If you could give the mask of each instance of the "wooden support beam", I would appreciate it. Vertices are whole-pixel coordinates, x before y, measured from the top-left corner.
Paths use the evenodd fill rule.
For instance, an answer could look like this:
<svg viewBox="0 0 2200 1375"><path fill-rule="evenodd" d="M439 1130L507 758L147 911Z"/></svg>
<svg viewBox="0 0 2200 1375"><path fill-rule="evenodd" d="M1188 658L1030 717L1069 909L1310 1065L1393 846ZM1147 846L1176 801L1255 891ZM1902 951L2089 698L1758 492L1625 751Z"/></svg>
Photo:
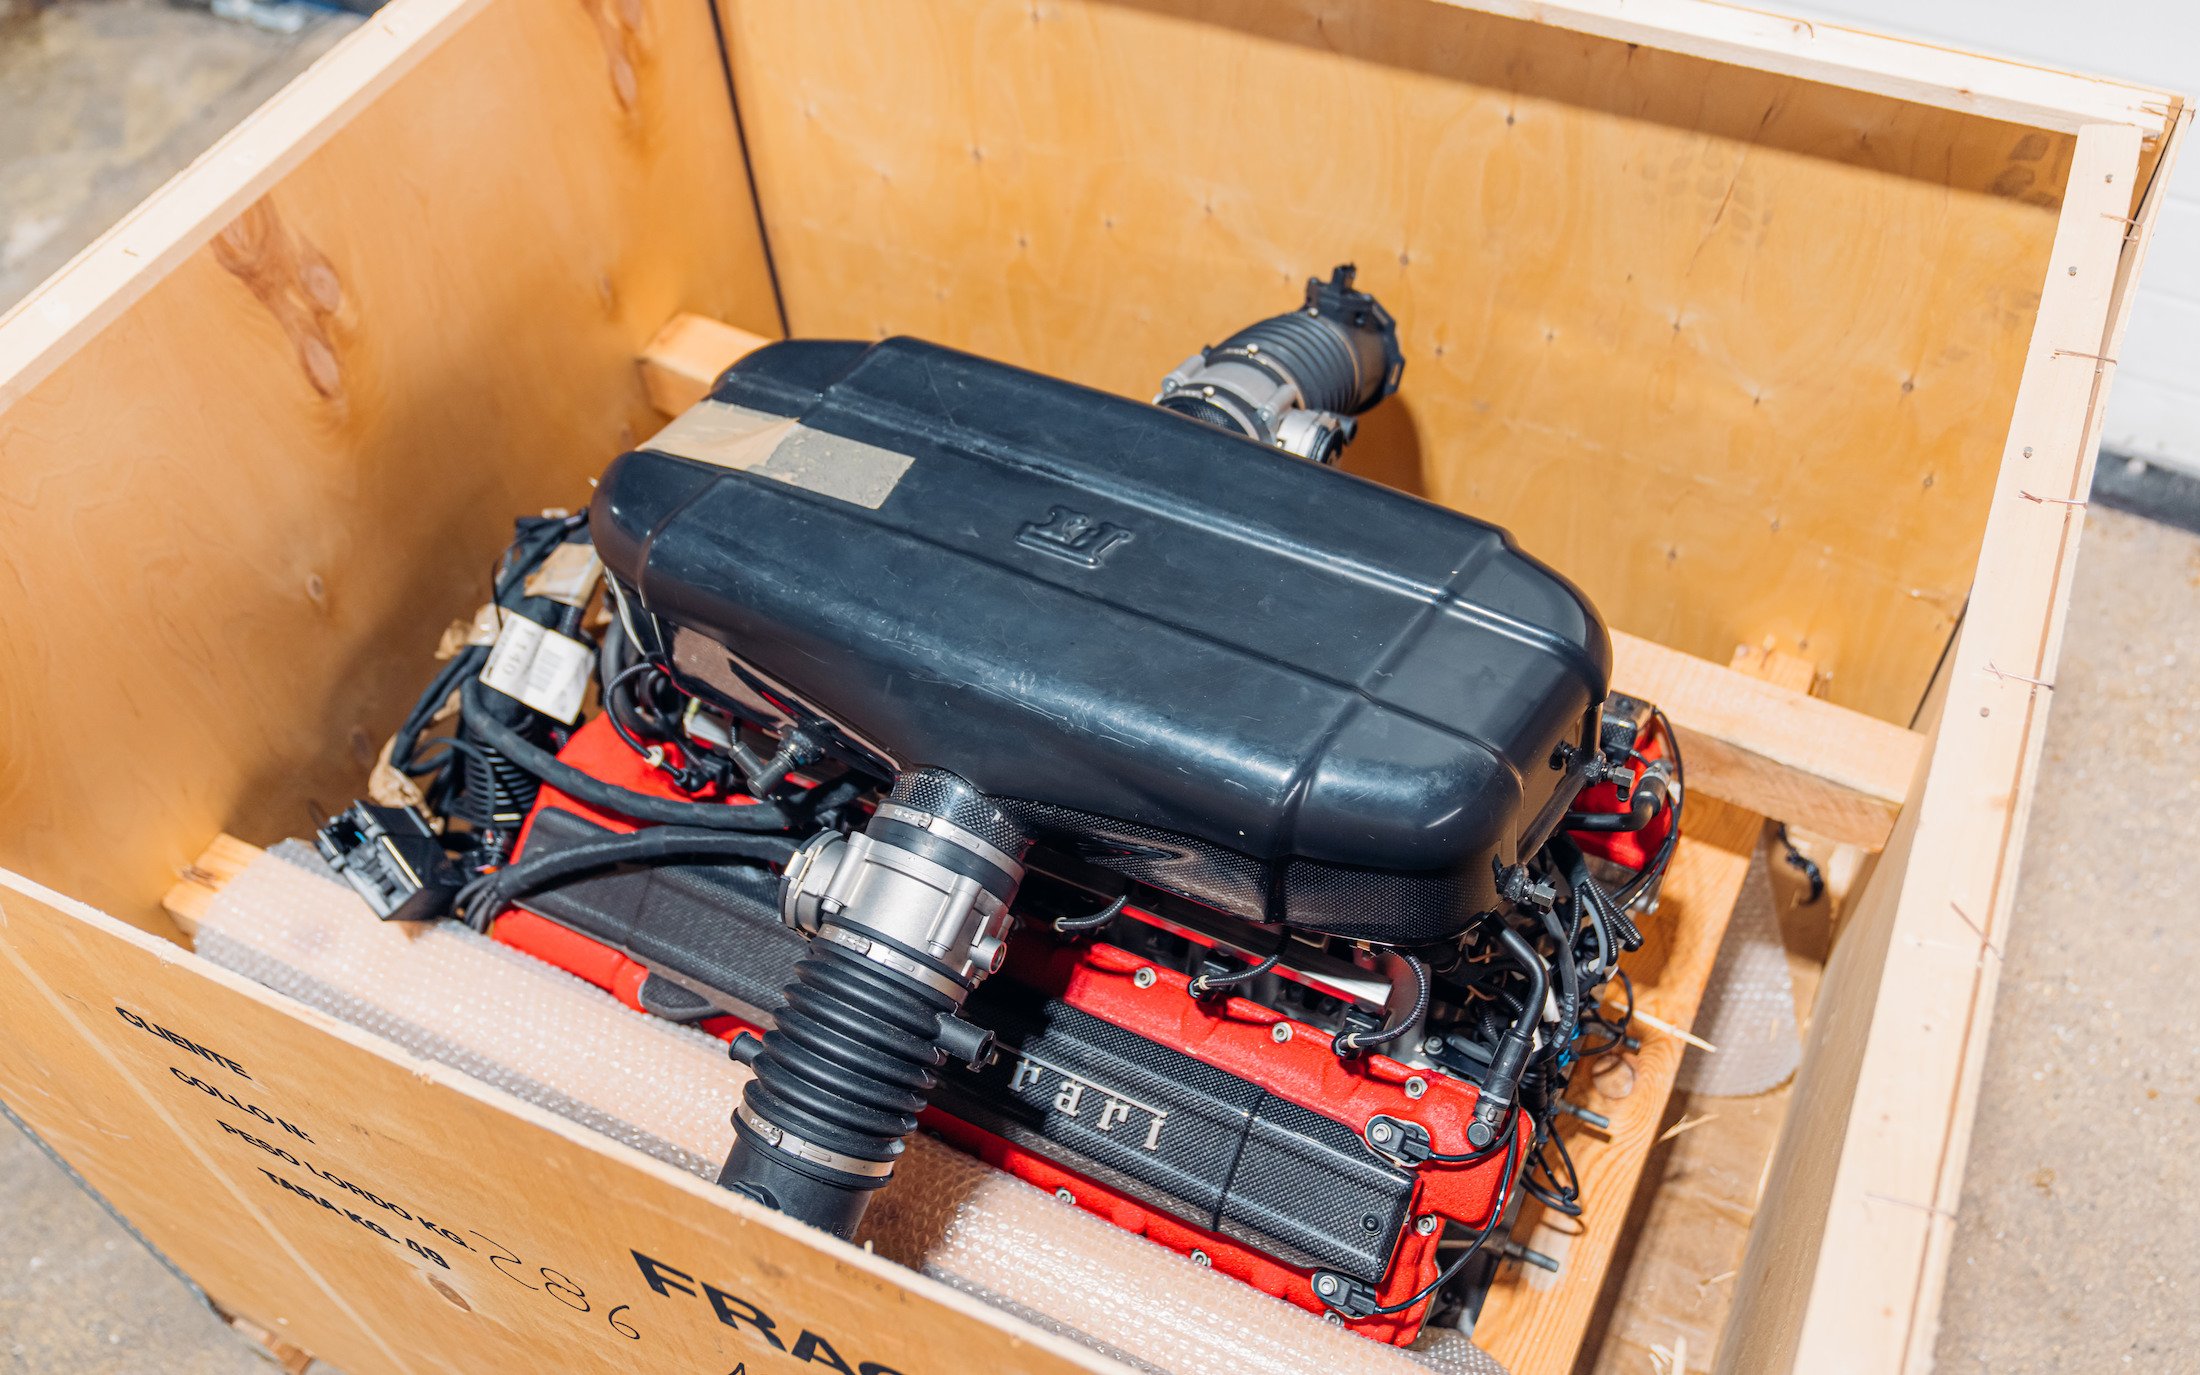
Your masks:
<svg viewBox="0 0 2200 1375"><path fill-rule="evenodd" d="M224 832L215 837L163 896L162 906L186 937L193 938L204 917L207 906L221 887L241 874L263 851L258 847Z"/></svg>
<svg viewBox="0 0 2200 1375"><path fill-rule="evenodd" d="M1919 733L1820 700L1797 688L1718 665L1616 630L1613 634L1615 688L1662 706L1680 734L1688 784L1695 790L1840 842L1878 849L1884 845L1916 772L1925 740Z"/></svg>
<svg viewBox="0 0 2200 1375"><path fill-rule="evenodd" d="M669 321L647 345L639 364L645 390L652 405L665 415L677 415L705 397L720 372L771 340L699 314L681 314Z"/></svg>
<svg viewBox="0 0 2200 1375"><path fill-rule="evenodd" d="M2165 133L2176 97L2150 88L2038 66L2026 62L1888 36L1858 28L1707 0L1442 0L1450 4L1623 41L2030 126L2073 132L2094 122L2132 123L2151 138Z"/></svg>
<svg viewBox="0 0 2200 1375"><path fill-rule="evenodd" d="M1765 676L1732 669L1614 630L1614 687L1663 707L1680 734L1689 785L1697 791L1836 840L1876 849L1884 844L1911 783L1924 742L1915 732L1810 697L1808 681L1784 684L1779 666L1805 662L1786 655L1766 656ZM670 415L700 399L722 370L768 340L696 315L680 315L658 332L639 362L652 403Z"/></svg>

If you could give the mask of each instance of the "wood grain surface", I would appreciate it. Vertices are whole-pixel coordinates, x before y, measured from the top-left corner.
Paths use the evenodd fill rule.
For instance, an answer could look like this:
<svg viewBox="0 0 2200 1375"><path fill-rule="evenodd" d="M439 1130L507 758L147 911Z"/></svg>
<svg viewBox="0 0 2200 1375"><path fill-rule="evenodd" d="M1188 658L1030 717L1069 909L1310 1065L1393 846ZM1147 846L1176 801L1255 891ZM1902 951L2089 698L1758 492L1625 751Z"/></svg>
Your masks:
<svg viewBox="0 0 2200 1375"><path fill-rule="evenodd" d="M228 1310L355 1375L426 1375L449 1370L570 1372L792 1370L802 1362L869 1375L955 1375L974 1351L1004 1375L1121 1371L1120 1367L938 1284L260 988L149 936L0 870L0 994L10 1034L0 1040L0 1094L95 1187Z"/></svg>

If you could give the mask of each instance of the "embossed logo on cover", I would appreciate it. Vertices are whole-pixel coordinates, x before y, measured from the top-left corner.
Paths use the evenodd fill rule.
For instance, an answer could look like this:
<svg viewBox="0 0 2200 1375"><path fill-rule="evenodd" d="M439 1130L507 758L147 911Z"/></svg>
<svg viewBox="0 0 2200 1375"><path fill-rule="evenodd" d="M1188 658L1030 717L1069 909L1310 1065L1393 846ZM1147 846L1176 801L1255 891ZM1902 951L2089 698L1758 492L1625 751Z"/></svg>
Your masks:
<svg viewBox="0 0 2200 1375"><path fill-rule="evenodd" d="M1017 543L1038 552L1089 568L1097 568L1108 554L1132 538L1132 531L1111 523L1098 521L1090 516L1062 506L1053 506L1044 522L1025 522L1017 537Z"/></svg>

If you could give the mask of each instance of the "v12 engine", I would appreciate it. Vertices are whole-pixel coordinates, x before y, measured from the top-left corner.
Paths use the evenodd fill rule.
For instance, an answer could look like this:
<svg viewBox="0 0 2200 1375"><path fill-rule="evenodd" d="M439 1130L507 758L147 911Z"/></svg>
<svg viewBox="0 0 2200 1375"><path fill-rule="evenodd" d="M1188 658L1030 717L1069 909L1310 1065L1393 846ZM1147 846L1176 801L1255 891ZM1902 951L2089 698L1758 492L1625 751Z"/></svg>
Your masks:
<svg viewBox="0 0 2200 1375"><path fill-rule="evenodd" d="M1553 1127L1575 1068L1628 1036L1603 1001L1679 836L1678 748L1655 708L1611 693L1608 634L1583 595L1495 527L1334 469L1361 416L1399 387L1404 361L1393 319L1344 269L1309 283L1304 303L1193 354L1142 404L911 339L775 343L734 365L701 403L605 471L589 510L522 520L474 644L461 643L395 737L379 796L331 822L322 850L386 917L457 916L595 981L646 1011L718 1031L751 1070L722 1184L846 1238L920 1124L1099 1215L1383 1341L1408 1342L1431 1314L1472 1317L1477 1269L1523 1251L1500 1235L1522 1192L1577 1209L1577 1188ZM592 677L601 709L583 724L575 709Z"/></svg>

